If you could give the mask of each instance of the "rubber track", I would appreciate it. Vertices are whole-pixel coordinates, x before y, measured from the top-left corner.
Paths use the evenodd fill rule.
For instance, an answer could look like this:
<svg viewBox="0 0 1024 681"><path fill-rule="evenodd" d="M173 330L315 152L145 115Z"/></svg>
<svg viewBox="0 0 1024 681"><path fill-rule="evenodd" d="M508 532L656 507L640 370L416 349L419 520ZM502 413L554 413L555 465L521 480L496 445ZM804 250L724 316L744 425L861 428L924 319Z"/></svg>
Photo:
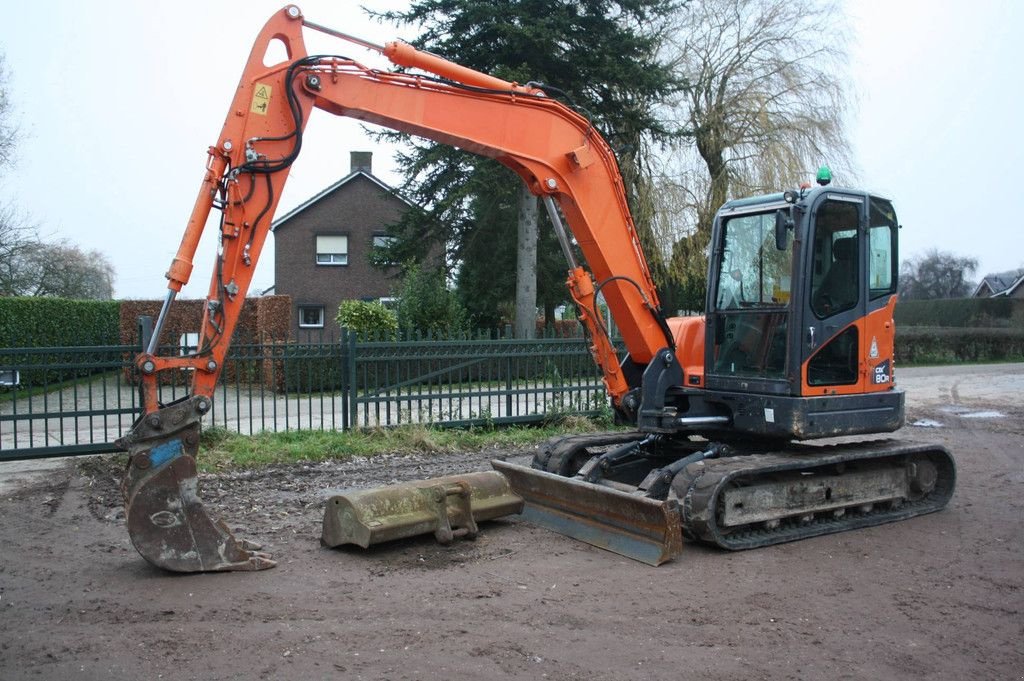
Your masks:
<svg viewBox="0 0 1024 681"><path fill-rule="evenodd" d="M690 465L675 478L672 488L680 503L684 536L713 544L729 550L743 550L892 522L940 510L952 497L956 474L954 461L946 448L937 445L894 440L823 446L793 446L785 453L755 454L707 460ZM743 529L726 534L719 529L717 521L718 494L735 481L749 482L760 476L789 472L806 471L857 461L905 460L910 457L926 457L936 465L938 476L935 489L918 500L906 500L896 509L883 503L875 504L872 511L864 514L849 508L841 519L825 514L806 524L794 519L782 520L777 528L769 529L760 524L757 528Z"/></svg>
<svg viewBox="0 0 1024 681"><path fill-rule="evenodd" d="M621 444L631 441L638 441L644 438L644 435L635 431L613 431L588 434L563 436L548 441L534 457L531 465L534 469L565 476L572 475L568 468L573 457L588 447L597 447Z"/></svg>

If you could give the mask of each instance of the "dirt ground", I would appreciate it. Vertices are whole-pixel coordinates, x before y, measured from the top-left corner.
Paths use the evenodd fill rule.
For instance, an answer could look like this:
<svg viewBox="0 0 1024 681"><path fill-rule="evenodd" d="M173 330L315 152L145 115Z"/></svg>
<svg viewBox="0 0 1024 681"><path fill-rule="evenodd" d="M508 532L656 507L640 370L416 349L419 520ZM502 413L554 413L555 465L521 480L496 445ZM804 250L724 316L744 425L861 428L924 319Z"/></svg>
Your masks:
<svg viewBox="0 0 1024 681"><path fill-rule="evenodd" d="M0 493L0 679L560 679L1024 679L1024 389L991 390L1006 374L997 370L971 381L937 379L911 401L902 438L942 442L957 456L958 489L947 510L905 522L735 554L688 544L680 559L655 569L512 519L486 524L479 539L443 547L426 537L364 550L327 550L318 546L323 501L331 488L366 486L485 468L491 455L381 457L368 461L289 466L203 478L203 497L241 535L264 543L281 562L275 570L246 574L168 575L149 566L133 551L123 524L116 459L93 459L67 464L37 481Z"/></svg>

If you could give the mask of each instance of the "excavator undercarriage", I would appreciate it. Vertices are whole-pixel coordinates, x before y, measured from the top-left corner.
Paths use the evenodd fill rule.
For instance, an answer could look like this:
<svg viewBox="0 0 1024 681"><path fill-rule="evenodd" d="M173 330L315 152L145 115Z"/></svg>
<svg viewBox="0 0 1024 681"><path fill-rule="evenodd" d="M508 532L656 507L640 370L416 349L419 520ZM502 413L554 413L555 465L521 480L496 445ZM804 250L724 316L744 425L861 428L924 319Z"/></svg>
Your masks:
<svg viewBox="0 0 1024 681"><path fill-rule="evenodd" d="M895 440L882 440L830 445L789 444L777 447L713 443L701 438L678 440L634 433L611 433L561 438L548 444L534 457L533 470L501 461L492 464L510 479L514 491L525 499L524 517L535 523L655 566L679 554L683 537L731 550L748 549L891 522L939 510L947 504L955 486L955 465L948 451L941 446Z"/></svg>

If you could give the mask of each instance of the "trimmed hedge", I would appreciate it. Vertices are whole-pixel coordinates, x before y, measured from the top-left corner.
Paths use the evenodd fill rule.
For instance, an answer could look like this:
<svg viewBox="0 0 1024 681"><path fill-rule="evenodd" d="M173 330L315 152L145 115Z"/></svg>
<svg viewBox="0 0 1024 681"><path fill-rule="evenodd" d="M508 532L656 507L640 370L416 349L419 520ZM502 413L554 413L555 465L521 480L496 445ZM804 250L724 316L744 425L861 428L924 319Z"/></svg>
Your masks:
<svg viewBox="0 0 1024 681"><path fill-rule="evenodd" d="M248 298L240 313L232 342L254 342L266 335L280 340L288 338L291 330L291 296L280 295ZM206 301L202 299L179 299L171 306L159 343L163 346L178 346L180 335L200 330ZM138 344L138 316L147 315L157 319L163 300L124 300L121 306L120 323L120 337L122 345Z"/></svg>
<svg viewBox="0 0 1024 681"><path fill-rule="evenodd" d="M118 326L120 307L120 301L73 300L41 297L0 297L0 348L23 347L92 346L115 345L119 343Z"/></svg>
<svg viewBox="0 0 1024 681"><path fill-rule="evenodd" d="M118 324L120 303L116 301L75 300L40 297L20 297L16 298L0 298L0 350L0 365L18 369L22 388L54 384L110 370L117 362L117 354L102 350L86 354L79 352L68 355L63 353L7 352L13 348L47 348L65 346L113 346L118 344Z"/></svg>
<svg viewBox="0 0 1024 681"><path fill-rule="evenodd" d="M993 361L1024 361L1024 328L971 328L901 327L897 324L895 351L897 363L939 363Z"/></svg>
<svg viewBox="0 0 1024 681"><path fill-rule="evenodd" d="M1024 299L1001 298L924 300L901 300L897 303L894 315L897 327L977 327L1024 328Z"/></svg>

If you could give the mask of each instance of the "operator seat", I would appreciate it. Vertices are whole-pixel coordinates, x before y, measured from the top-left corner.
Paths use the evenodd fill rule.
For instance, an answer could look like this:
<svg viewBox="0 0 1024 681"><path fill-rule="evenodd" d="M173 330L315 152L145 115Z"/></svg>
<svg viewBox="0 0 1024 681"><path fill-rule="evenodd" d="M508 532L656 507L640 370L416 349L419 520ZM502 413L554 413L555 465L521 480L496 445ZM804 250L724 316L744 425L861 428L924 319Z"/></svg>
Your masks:
<svg viewBox="0 0 1024 681"><path fill-rule="evenodd" d="M814 311L820 316L826 316L854 306L858 298L857 245L856 237L839 238L833 243L832 250L833 263L823 278L813 299Z"/></svg>

